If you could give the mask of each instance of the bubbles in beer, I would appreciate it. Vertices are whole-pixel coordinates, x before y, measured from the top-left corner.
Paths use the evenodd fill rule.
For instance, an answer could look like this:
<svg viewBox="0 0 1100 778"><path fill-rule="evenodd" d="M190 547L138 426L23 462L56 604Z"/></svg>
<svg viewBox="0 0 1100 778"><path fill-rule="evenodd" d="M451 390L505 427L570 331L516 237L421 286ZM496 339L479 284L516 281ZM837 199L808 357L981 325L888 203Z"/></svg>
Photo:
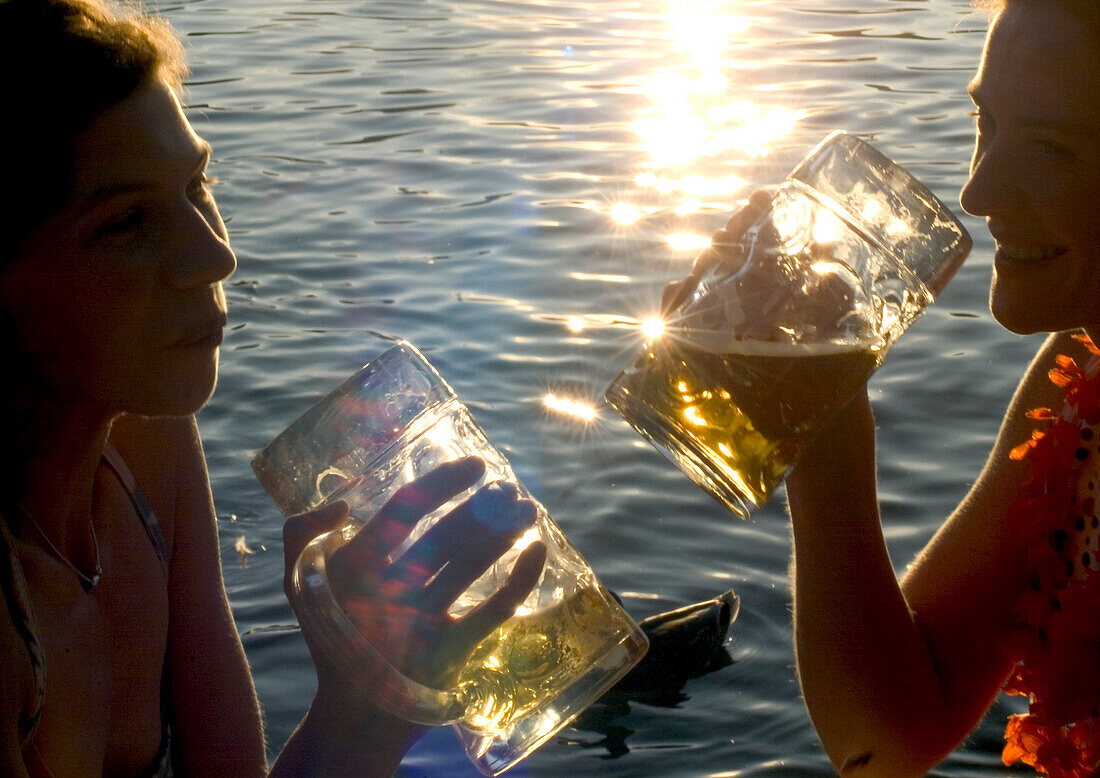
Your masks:
<svg viewBox="0 0 1100 778"><path fill-rule="evenodd" d="M473 728L489 733L499 732L521 717L550 703L588 669L588 663L595 652L617 634L621 634L626 623L608 617L603 595L594 581L586 581L580 589L553 606L507 620L478 646L459 679L460 690L475 702L467 712L467 723Z"/></svg>

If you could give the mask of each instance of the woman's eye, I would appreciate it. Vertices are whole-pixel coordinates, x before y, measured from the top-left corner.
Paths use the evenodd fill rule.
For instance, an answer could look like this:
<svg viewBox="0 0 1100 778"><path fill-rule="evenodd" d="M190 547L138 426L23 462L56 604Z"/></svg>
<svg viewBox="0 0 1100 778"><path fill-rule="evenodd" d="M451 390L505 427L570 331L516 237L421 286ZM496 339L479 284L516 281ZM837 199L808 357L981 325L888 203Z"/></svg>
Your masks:
<svg viewBox="0 0 1100 778"><path fill-rule="evenodd" d="M119 235L134 230L141 226L144 214L141 208L137 206L133 206L116 217L111 219L104 224L98 231L101 235Z"/></svg>

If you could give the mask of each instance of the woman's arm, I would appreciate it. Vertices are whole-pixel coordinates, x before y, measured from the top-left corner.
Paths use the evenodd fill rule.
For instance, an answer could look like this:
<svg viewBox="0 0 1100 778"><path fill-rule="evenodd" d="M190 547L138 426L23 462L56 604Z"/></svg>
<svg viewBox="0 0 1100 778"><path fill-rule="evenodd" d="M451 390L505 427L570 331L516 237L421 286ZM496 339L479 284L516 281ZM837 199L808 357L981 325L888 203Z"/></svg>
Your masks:
<svg viewBox="0 0 1100 778"><path fill-rule="evenodd" d="M787 481L794 536L795 643L801 684L810 714L831 760L844 774L874 776L921 775L945 757L975 726L1006 679L1012 663L1004 648L1012 626L1011 610L1023 587L1021 551L1009 542L1004 520L1025 468L1009 459L1007 451L1028 437L1032 423L1023 415L1030 407L1057 404L1058 394L1045 378L1055 353L1076 351L1067 335L1050 337L1027 373L1010 407L989 461L969 494L899 583L887 552L878 515L873 421L865 393L848 407L804 456Z"/></svg>
<svg viewBox="0 0 1100 778"><path fill-rule="evenodd" d="M260 711L247 661L224 589L217 527L204 456L194 420L190 418L179 443L179 484L171 554L169 647L168 652L174 719L189 776L261 776L267 771Z"/></svg>
<svg viewBox="0 0 1100 778"><path fill-rule="evenodd" d="M308 712L286 743L271 770L272 778L297 778L354 776L358 778L386 778L394 773L407 749L427 731L427 727L419 727L379 710L370 704L371 696L341 683L341 678L319 674L318 690ZM342 503L337 503L318 511L289 519L284 526L285 588L289 597L291 589L290 575L297 557L308 542L319 535L342 526L347 521L347 507ZM324 667L324 656L318 656L314 658Z"/></svg>
<svg viewBox="0 0 1100 778"><path fill-rule="evenodd" d="M319 691L305 717L284 747L271 771L272 778L389 778L397 769L404 754L429 728L410 724L364 703L363 695L326 694Z"/></svg>
<svg viewBox="0 0 1100 778"><path fill-rule="evenodd" d="M224 589L217 529L204 455L194 418L120 418L112 429L112 440L132 466L140 487L145 490L157 513L169 545L169 624L166 671L169 677L173 751L189 776L262 776L267 769L260 713L249 668Z"/></svg>
<svg viewBox="0 0 1100 778"><path fill-rule="evenodd" d="M267 773L262 720L252 678L223 585L217 527L203 452L194 419L138 419L125 417L116 422L111 438L138 472L140 485L149 490L170 547L170 617L167 670L170 680L174 755L188 775L211 778L261 776ZM272 775L295 776L392 775L405 751L425 731L377 711L367 696L334 683L321 685L310 709L274 766ZM286 554L291 564L309 539L340 524L347 510L305 517L291 524L302 532L288 534Z"/></svg>

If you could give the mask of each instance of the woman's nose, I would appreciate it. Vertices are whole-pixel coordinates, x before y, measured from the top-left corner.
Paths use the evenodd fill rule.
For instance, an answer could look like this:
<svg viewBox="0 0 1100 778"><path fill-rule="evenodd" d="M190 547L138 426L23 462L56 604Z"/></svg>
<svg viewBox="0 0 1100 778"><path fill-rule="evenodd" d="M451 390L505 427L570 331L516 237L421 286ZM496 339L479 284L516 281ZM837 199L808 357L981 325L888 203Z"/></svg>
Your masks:
<svg viewBox="0 0 1100 778"><path fill-rule="evenodd" d="M960 194L960 204L966 212L976 216L988 216L1002 212L1011 204L1016 189L1012 177L1013 165L996 143L990 143L987 147L977 146L973 157L969 177Z"/></svg>
<svg viewBox="0 0 1100 778"><path fill-rule="evenodd" d="M168 258L166 270L169 284L177 288L188 288L215 284L228 278L236 269L236 258L230 246L226 229L215 204L211 201L201 206L186 209Z"/></svg>

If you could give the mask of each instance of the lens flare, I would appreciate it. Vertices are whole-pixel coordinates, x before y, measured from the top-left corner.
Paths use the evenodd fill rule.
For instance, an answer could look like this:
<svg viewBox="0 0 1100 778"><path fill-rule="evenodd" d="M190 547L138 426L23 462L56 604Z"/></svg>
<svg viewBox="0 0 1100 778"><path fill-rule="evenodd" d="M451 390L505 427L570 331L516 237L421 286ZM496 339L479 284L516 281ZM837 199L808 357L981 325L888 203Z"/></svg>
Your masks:
<svg viewBox="0 0 1100 778"><path fill-rule="evenodd" d="M622 225L629 225L640 219L641 213L638 208L628 203L617 203L610 208L609 213L610 218L616 223Z"/></svg>
<svg viewBox="0 0 1100 778"><path fill-rule="evenodd" d="M661 336L665 330L665 322L659 317L651 317L644 320L640 324L640 329L644 337L649 340L655 339Z"/></svg>
<svg viewBox="0 0 1100 778"><path fill-rule="evenodd" d="M591 422L595 420L597 414L595 409L591 404L574 399L559 396L548 392L543 398L543 405L548 409L584 422Z"/></svg>

